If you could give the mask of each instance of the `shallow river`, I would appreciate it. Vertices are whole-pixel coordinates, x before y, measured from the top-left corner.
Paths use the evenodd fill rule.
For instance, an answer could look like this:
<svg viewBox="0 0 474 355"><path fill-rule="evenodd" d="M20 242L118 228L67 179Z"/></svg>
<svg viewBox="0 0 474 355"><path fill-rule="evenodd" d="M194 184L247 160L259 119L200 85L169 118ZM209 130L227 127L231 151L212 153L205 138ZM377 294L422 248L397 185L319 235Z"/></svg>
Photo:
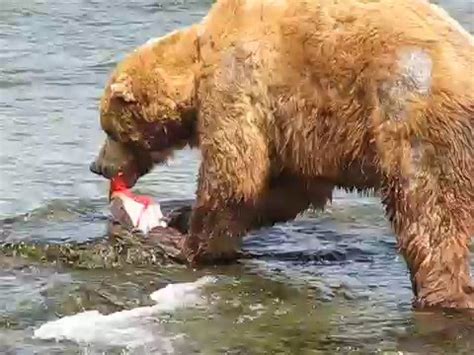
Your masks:
<svg viewBox="0 0 474 355"><path fill-rule="evenodd" d="M376 198L363 198L338 192L332 206L317 215L308 212L296 221L259 232L249 238L244 247L255 252L272 253L277 257L243 262L237 265L197 271L175 266L155 269L132 268L110 271L75 271L32 265L25 260L0 258L0 353L17 354L111 353L238 354L283 353L289 354L402 352L407 353L474 353L474 321L465 317L412 311L409 278L404 262L396 253L394 239ZM3 223L0 238L60 241L80 241L102 237L105 232L106 199L107 183L88 172L88 164L98 149L103 136L98 123L98 98L112 67L127 53L150 38L198 20L206 13L211 1L164 0L110 1L88 0L0 0L0 220L15 223ZM138 191L152 194L164 202L193 199L198 153L184 150L167 167L160 167L140 182ZM472 33L474 27L473 2L468 0L446 1L440 3Z"/></svg>

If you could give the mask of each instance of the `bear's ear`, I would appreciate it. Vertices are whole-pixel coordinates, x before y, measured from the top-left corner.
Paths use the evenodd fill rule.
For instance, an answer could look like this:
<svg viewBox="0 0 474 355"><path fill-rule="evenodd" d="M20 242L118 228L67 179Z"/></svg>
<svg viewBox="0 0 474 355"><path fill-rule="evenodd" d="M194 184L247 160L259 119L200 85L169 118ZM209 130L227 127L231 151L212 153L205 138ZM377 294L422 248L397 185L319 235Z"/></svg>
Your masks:
<svg viewBox="0 0 474 355"><path fill-rule="evenodd" d="M111 93L111 98L119 98L127 102L131 103L132 102L136 102L136 100L132 90L132 80L130 76L123 74L125 75L120 75L110 87Z"/></svg>

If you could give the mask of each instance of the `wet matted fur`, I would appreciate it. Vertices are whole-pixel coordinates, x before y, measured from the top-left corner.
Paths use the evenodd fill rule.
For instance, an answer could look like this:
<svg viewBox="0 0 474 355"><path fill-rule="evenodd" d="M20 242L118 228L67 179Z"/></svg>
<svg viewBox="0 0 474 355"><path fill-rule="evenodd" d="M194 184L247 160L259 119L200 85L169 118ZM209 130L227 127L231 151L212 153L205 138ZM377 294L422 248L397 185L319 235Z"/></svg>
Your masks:
<svg viewBox="0 0 474 355"><path fill-rule="evenodd" d="M189 235L177 246L186 262L197 264L235 258L243 235L251 229L291 219L311 205L321 209L328 202L335 187L363 192L379 191L398 240L398 244L410 270L416 306L474 308L474 291L470 275L468 247L474 228L473 148L474 90L473 67L474 49L472 37L440 8L423 0L348 1L312 0L220 0L201 22L152 41L137 49L118 65L107 86L101 103L101 124L108 137L100 156L91 166L93 171L109 178L119 170L125 171L130 187L155 164L165 161L172 151L188 145L200 148L202 159L198 179L197 200L192 211Z"/></svg>

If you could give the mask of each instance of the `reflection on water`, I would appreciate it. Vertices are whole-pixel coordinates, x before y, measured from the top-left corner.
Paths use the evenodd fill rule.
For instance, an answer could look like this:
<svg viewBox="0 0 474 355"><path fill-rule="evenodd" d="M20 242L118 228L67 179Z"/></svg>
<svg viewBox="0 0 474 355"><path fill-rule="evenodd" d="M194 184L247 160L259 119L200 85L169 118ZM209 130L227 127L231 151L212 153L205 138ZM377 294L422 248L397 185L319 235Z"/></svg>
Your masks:
<svg viewBox="0 0 474 355"><path fill-rule="evenodd" d="M132 353L154 352L255 354L276 352L293 353L376 352L380 350L422 353L473 353L474 325L469 316L429 314L412 311L409 278L403 261L396 253L394 240L377 200L339 193L332 206L325 213L303 215L296 221L252 234L244 246L260 257L236 265L197 271L175 266L152 270L131 267L123 270L72 271L32 265L22 259L0 258L0 353L74 353L86 349L91 353L120 351L126 348ZM66 2L57 0L30 1L0 0L0 162L0 236L3 240L82 241L103 236L106 214L106 182L88 172L87 165L97 151L103 137L97 118L98 99L111 68L129 51L150 38L200 19L213 1L157 0L123 1L71 0ZM124 342L111 341L109 336L86 342L70 341L57 342L33 338L34 330L49 321L91 309L106 314L154 304L148 295L170 283L193 281L207 273L217 275L218 281L203 290L204 304L199 307L176 309L114 331L124 331ZM163 200L180 200L193 198L199 154L192 151L183 151L167 166L159 168L140 182L139 191L152 194ZM472 32L474 11L472 1L439 1ZM138 329L153 335L133 349L133 331Z"/></svg>

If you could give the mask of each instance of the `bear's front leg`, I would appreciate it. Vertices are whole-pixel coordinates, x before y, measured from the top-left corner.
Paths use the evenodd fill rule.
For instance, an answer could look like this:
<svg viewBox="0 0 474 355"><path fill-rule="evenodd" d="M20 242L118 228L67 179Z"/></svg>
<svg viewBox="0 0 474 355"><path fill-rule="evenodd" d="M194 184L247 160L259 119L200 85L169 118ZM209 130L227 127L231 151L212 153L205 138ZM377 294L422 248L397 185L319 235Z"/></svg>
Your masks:
<svg viewBox="0 0 474 355"><path fill-rule="evenodd" d="M221 79L220 86L214 86L205 92L212 92L212 97L204 97L200 111L198 125L201 159L195 205L191 216L190 231L184 242L183 252L188 262L193 264L236 260L238 256L242 237L252 226L258 214L258 208L270 187L271 165L268 125L269 113L250 99L242 87L235 87L233 83L234 75L221 73L225 77ZM230 66L231 71L239 68Z"/></svg>
<svg viewBox="0 0 474 355"><path fill-rule="evenodd" d="M240 249L243 236L250 228L254 212L254 208L243 203L239 203L231 202L221 206L209 207L205 205L195 206L191 217L190 234L184 239L183 253L187 261L193 265L198 264L221 263L234 262L241 254Z"/></svg>
<svg viewBox="0 0 474 355"><path fill-rule="evenodd" d="M266 184L268 174L265 164L250 164L250 157L240 157L232 156L232 152L238 151L230 146L231 142L226 142L226 148L220 147L220 153L210 149L203 154L203 160L200 170L196 202L191 215L189 235L184 239L183 252L188 262L194 264L230 262L238 258L243 235L253 227L258 217L258 209L265 194Z"/></svg>

